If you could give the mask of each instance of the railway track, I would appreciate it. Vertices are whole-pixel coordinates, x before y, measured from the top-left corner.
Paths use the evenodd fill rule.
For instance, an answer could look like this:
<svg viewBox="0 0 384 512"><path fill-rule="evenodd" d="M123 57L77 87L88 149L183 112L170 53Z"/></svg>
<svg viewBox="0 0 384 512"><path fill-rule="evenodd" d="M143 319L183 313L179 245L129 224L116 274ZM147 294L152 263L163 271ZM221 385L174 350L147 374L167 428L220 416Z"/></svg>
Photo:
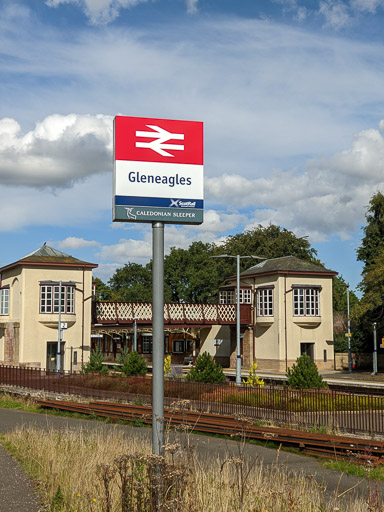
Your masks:
<svg viewBox="0 0 384 512"><path fill-rule="evenodd" d="M271 442L284 446L294 448L309 454L332 459L346 459L353 462L373 466L384 464L384 441L380 441L344 436L330 435L278 428L260 426L254 425L252 420L242 417L226 416L178 409L166 408L164 414L164 422L167 427L188 429L194 432L203 432L231 436L238 439L252 439L267 442ZM36 403L42 407L122 420L130 422L139 420L144 424L152 424L152 408L148 406L97 401L86 404L82 403L50 400L37 400Z"/></svg>

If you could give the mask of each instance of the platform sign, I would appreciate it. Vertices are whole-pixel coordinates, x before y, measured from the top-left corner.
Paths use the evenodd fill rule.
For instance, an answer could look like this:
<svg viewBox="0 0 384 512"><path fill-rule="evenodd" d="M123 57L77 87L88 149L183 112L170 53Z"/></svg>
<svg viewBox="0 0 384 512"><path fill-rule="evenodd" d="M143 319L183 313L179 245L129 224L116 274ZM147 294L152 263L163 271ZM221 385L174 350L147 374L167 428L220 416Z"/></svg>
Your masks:
<svg viewBox="0 0 384 512"><path fill-rule="evenodd" d="M180 224L201 224L203 220L203 122L116 116L114 122L114 168L113 201L113 220L120 222L157 222Z"/></svg>

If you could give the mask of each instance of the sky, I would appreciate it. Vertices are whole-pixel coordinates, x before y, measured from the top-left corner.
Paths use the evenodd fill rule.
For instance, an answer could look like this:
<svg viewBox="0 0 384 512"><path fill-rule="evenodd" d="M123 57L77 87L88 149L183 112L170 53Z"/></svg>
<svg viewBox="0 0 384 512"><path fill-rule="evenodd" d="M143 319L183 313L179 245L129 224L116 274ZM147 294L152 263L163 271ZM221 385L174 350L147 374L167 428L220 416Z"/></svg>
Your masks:
<svg viewBox="0 0 384 512"><path fill-rule="evenodd" d="M39 248L44 242L76 257L100 265L94 274L105 282L127 262L148 263L152 253L152 225L112 222L113 118L118 115L202 121L204 125L204 180L205 222L200 226L165 225L165 247L187 248L194 240L221 243L227 236L272 223L293 231L298 236L307 237L325 266L338 272L354 289L361 279L362 264L355 260L371 195L384 187L384 0L0 0L0 266L11 263Z"/></svg>

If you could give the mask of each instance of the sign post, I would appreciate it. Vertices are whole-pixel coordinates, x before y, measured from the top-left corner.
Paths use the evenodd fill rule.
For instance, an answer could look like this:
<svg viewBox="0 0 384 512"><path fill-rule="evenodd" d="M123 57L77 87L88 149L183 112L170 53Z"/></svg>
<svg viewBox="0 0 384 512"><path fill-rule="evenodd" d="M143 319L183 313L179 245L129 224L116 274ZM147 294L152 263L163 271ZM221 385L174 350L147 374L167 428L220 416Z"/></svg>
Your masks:
<svg viewBox="0 0 384 512"><path fill-rule="evenodd" d="M201 224L203 220L203 126L202 122L116 116L114 122L114 153L115 159L113 183L113 222L152 222L153 260L153 343L152 366L152 430L153 454L163 455L164 449L164 224ZM133 326L136 331L136 318Z"/></svg>

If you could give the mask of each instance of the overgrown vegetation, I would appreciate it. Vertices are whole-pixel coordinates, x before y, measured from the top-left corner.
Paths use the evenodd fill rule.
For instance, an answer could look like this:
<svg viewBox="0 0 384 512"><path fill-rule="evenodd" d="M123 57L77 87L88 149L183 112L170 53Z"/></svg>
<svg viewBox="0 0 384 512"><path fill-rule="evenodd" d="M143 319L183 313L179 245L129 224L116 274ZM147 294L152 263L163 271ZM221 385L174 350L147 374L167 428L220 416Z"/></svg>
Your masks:
<svg viewBox="0 0 384 512"><path fill-rule="evenodd" d="M87 433L83 431L40 431L36 429L21 429L2 436L2 442L9 451L20 460L23 466L38 483L43 503L47 510L65 512L181 512L226 512L230 511L253 512L304 512L315 511L330 512L336 510L343 512L379 512L383 510L383 504L373 488L371 495L363 499L335 498L331 500L327 499L323 487L311 477L298 474L292 475L276 464L271 467L264 466L260 461L246 457L241 441L236 450L219 459L198 458L184 437L177 437L172 444L166 442L165 457L152 456L150 440L141 436L129 437L116 430Z"/></svg>
<svg viewBox="0 0 384 512"><path fill-rule="evenodd" d="M327 386L322 377L319 373L316 365L307 354L302 354L291 367L286 372L288 386L295 389L316 388L323 388Z"/></svg>
<svg viewBox="0 0 384 512"><path fill-rule="evenodd" d="M195 366L191 368L187 375L187 379L191 381L211 383L219 383L223 382L226 378L224 374L221 366L216 364L210 354L205 352L198 356L196 360Z"/></svg>

